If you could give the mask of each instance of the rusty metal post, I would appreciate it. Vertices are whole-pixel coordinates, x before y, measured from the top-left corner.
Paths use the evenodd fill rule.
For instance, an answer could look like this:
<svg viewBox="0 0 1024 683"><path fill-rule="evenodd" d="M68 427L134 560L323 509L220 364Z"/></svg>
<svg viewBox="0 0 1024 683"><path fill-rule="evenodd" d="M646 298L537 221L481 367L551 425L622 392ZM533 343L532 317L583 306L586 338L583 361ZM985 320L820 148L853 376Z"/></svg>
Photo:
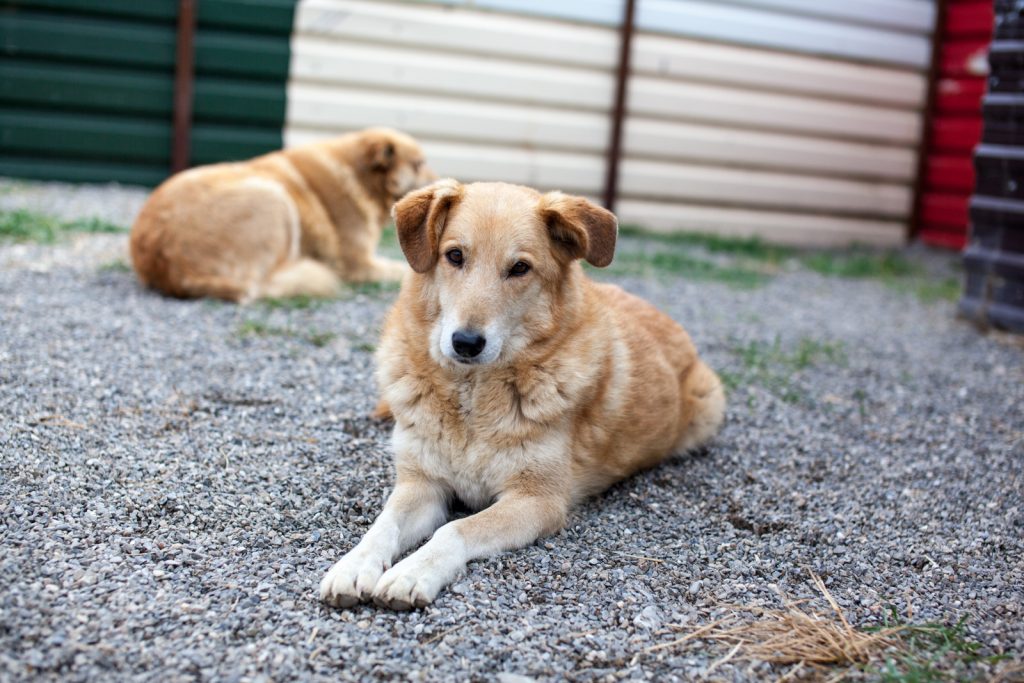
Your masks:
<svg viewBox="0 0 1024 683"><path fill-rule="evenodd" d="M930 150L930 142L941 73L941 52L944 39L948 0L938 0L936 4L936 23L931 39L931 64L927 73L926 98L922 113L921 136L917 149L917 166L912 191L912 207L906 236L908 241L913 240L920 231L923 209L925 184Z"/></svg>
<svg viewBox="0 0 1024 683"><path fill-rule="evenodd" d="M179 9L177 31L173 110L173 123L171 161L171 172L176 173L189 167L194 89L194 45L196 21L196 8L197 0L179 0Z"/></svg>
<svg viewBox="0 0 1024 683"><path fill-rule="evenodd" d="M626 98L630 71L631 47L635 24L636 0L626 0L624 16L620 29L620 46L613 106L611 114L611 130L607 156L604 195L604 207L614 212L618 190L619 170Z"/></svg>

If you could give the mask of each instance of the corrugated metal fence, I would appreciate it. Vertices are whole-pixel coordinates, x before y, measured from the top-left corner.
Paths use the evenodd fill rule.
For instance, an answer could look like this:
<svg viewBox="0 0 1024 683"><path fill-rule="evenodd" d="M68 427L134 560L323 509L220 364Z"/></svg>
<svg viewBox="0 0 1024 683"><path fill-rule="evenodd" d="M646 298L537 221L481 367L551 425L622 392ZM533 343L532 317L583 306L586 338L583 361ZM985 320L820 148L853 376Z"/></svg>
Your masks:
<svg viewBox="0 0 1024 683"><path fill-rule="evenodd" d="M850 241L896 245L904 240L912 205L936 4L923 0L867 0L856 3L822 3L815 0L640 0L632 59L618 211L623 221L663 230L688 229L733 234L760 234L784 243L823 244ZM369 124L396 125L423 139L433 164L443 173L467 180L497 178L600 197L603 188L621 0L566 1L452 0L441 3L374 2L363 0L302 0L297 9L285 139L292 145ZM544 16L510 16L505 10Z"/></svg>
<svg viewBox="0 0 1024 683"><path fill-rule="evenodd" d="M20 177L155 184L167 176L170 162L177 0L5 0L0 7L0 174ZM289 71L289 44L294 4L293 0L201 0L199 9L195 48L196 72L191 159L192 164L248 157L280 147L285 110L284 87Z"/></svg>
<svg viewBox="0 0 1024 683"><path fill-rule="evenodd" d="M679 229L750 235L797 244L902 243L912 211L936 4L931 0L861 0L853 4L812 0L638 0L616 207L623 221L661 230ZM623 0L377 0L199 0L192 163L247 157L281 144L292 145L372 125L392 125L419 137L438 172L465 180L499 179L600 197L604 189ZM0 174L153 183L165 177L169 162L177 0L1 0Z"/></svg>

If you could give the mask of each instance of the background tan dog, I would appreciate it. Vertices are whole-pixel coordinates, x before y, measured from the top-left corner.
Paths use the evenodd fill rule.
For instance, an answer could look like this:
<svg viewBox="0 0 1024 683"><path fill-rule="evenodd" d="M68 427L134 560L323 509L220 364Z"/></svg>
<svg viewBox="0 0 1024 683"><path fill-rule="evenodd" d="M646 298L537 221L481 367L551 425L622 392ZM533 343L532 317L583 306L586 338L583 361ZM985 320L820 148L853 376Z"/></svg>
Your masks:
<svg viewBox="0 0 1024 683"><path fill-rule="evenodd" d="M170 177L150 196L136 220L131 233L131 258L142 282L169 295L183 297L209 296L241 302L263 297L281 297L302 294L321 296L332 294L340 280L353 282L402 279L406 265L374 256L390 208L402 195L437 178L426 166L420 148L412 138L394 130L378 128L346 135L336 139L268 154L249 161L198 167Z"/></svg>
<svg viewBox="0 0 1024 683"><path fill-rule="evenodd" d="M583 273L578 258L603 267L612 261L617 229L614 215L580 198L499 183L460 184L448 179L406 196L394 209L399 238L412 269L386 324L378 357L381 394L395 416L396 486L378 519L358 545L331 568L321 583L321 598L344 607L370 598L393 609L425 605L473 559L525 545L562 527L571 505L642 468L705 443L719 430L726 406L719 377L700 360L686 332L669 317L617 287L593 283ZM444 525L449 503L455 496L480 512ZM395 558L433 532L430 542L391 568Z"/></svg>

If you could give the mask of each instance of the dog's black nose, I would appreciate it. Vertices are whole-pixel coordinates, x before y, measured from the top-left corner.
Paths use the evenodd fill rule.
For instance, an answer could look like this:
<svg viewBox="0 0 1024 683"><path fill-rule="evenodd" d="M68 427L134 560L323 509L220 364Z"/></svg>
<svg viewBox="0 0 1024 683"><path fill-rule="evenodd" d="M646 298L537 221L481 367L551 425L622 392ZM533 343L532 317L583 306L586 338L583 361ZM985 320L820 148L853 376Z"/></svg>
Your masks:
<svg viewBox="0 0 1024 683"><path fill-rule="evenodd" d="M474 332L465 332L460 330L453 333L452 338L452 344L455 351L460 357L467 358L473 358L479 355L486 345L486 339L481 335Z"/></svg>

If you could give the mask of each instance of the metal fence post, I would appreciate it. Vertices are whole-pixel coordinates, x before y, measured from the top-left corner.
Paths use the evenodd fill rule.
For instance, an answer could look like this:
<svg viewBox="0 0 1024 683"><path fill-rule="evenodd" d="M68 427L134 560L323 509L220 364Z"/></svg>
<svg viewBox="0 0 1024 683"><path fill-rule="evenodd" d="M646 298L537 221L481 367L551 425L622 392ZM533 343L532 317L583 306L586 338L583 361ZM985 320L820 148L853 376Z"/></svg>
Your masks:
<svg viewBox="0 0 1024 683"><path fill-rule="evenodd" d="M177 30L173 110L173 125L171 159L171 172L176 173L189 167L194 90L194 40L195 36L197 0L179 0L179 9Z"/></svg>
<svg viewBox="0 0 1024 683"><path fill-rule="evenodd" d="M611 130L607 157L604 196L604 207L614 212L618 189L618 181L626 97L630 72L631 46L634 30L635 20L636 0L626 0L624 15L620 30L620 48L616 76L616 82L613 106L611 114Z"/></svg>

